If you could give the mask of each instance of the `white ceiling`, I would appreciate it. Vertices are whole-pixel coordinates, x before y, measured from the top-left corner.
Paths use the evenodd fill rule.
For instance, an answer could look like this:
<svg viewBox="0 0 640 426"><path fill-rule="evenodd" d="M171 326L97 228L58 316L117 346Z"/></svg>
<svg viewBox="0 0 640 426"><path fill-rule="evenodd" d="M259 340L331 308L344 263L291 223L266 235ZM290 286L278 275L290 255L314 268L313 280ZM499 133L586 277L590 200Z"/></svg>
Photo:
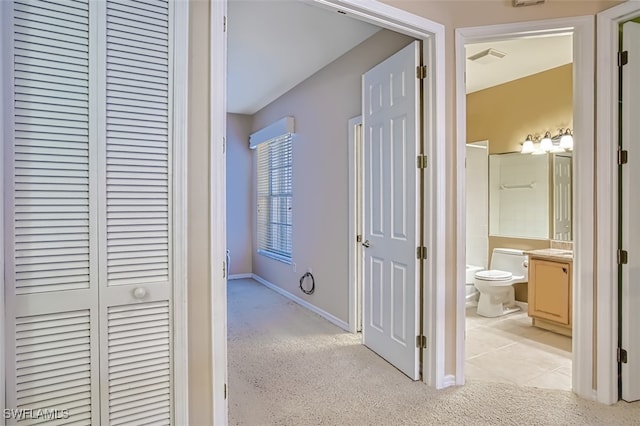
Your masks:
<svg viewBox="0 0 640 426"><path fill-rule="evenodd" d="M253 114L286 92L378 31L381 28L345 16L336 12L310 5L298 0L231 0L228 4L228 53L227 108L231 113Z"/></svg>
<svg viewBox="0 0 640 426"><path fill-rule="evenodd" d="M466 61L466 83L467 93L470 93L567 64L572 62L572 36L569 34L552 36L525 38L467 45L465 57L467 58L479 52L491 48L507 54L501 59L494 59L485 64L480 61L473 62L468 59Z"/></svg>
<svg viewBox="0 0 640 426"><path fill-rule="evenodd" d="M252 115L378 31L379 27L345 16L332 10L320 8L299 0L229 0L228 5L228 53L227 112ZM465 58L491 47L507 54L504 58L486 63L466 61L466 86L469 93L537 73L572 62L572 35L561 35L471 44L466 46Z"/></svg>

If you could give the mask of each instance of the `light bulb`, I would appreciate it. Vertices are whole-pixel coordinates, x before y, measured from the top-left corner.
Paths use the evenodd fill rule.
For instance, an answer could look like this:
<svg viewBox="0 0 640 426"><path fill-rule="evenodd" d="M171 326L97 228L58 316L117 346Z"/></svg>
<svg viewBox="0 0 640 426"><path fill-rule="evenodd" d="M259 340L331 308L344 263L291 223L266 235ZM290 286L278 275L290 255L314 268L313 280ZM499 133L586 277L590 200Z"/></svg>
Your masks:
<svg viewBox="0 0 640 426"><path fill-rule="evenodd" d="M548 152L552 150L553 146L550 133L546 132L540 143L540 149L545 152Z"/></svg>
<svg viewBox="0 0 640 426"><path fill-rule="evenodd" d="M565 133L561 137L559 146L563 149L569 151L573 150L573 138L569 129L567 129Z"/></svg>
<svg viewBox="0 0 640 426"><path fill-rule="evenodd" d="M530 154L534 152L534 146L531 135L528 135L526 139L523 143L522 145L521 154Z"/></svg>

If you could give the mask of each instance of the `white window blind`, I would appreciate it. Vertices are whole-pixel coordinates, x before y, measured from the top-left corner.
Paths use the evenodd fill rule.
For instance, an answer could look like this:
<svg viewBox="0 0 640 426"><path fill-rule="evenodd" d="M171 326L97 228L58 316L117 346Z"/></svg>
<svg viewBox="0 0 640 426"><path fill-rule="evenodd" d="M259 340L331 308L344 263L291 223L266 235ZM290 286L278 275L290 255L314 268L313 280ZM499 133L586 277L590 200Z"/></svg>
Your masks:
<svg viewBox="0 0 640 426"><path fill-rule="evenodd" d="M290 133L261 144L257 147L258 156L257 173L257 218L258 252L289 263L292 256L292 137Z"/></svg>

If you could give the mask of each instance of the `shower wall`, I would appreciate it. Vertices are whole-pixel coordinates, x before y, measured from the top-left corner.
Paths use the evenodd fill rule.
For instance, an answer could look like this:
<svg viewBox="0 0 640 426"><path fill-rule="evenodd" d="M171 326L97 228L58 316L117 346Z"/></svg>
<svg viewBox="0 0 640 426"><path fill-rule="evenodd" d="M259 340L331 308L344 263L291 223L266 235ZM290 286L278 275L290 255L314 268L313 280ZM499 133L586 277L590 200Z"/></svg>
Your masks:
<svg viewBox="0 0 640 426"><path fill-rule="evenodd" d="M466 151L466 264L487 268L489 261L488 251L489 219L489 206L488 183L489 174L488 165L488 141L467 144Z"/></svg>

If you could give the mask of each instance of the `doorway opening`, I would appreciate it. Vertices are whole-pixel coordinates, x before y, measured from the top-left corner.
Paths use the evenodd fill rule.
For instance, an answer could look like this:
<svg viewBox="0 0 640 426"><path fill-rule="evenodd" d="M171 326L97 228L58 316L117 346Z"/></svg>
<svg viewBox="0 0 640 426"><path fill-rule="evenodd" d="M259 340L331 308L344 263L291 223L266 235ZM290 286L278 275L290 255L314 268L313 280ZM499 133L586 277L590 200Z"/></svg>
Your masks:
<svg viewBox="0 0 640 426"><path fill-rule="evenodd" d="M551 35L465 44L466 68L467 140L488 139L481 143L468 142L466 149L466 256L465 281L467 349L465 363L468 378L501 381L529 386L571 390L571 367L570 274L560 274L555 289L545 287L547 281L534 283L532 279L538 261L528 260L535 252L541 261L560 261L570 270L571 258L541 257L551 247L563 247L567 253L572 252L571 229L571 162L572 148L565 137L565 147L560 147L561 134L573 126L572 89L572 34ZM487 270L502 270L511 274L509 278L493 281L484 279ZM546 132L556 137L546 151L539 145ZM525 147L523 140L532 139ZM556 303L563 296L564 304Z"/></svg>
<svg viewBox="0 0 640 426"><path fill-rule="evenodd" d="M523 26L503 25L457 30L458 188L468 195L465 186L469 164L465 170L465 146L475 140L488 139L489 164L488 169L489 216L482 233L489 241L478 243L477 235L469 237L476 227L467 216L474 208L467 197L459 197L459 221L467 224L459 229L458 264L458 345L465 349L458 352L457 367L469 377L498 377L517 384L566 389L591 397L591 380L580 376L584 370L591 374L592 318L585 314L593 312L592 289L593 268L587 264L594 249L592 220L574 217L568 233L555 232L554 228L566 223L555 217L554 198L554 164L566 164L561 155L572 157L570 192L581 195L573 199L568 211L577 211L580 207L591 208L593 200L593 129L590 125L593 112L591 71L589 60L589 35L593 33L593 25L582 18L532 22ZM512 79L495 87L489 86L468 95L464 78L467 71L467 82L473 84L473 73L466 65L474 61L486 64L503 60L510 43L547 43L569 46L569 60L552 66L543 64L553 53L529 58L544 66L529 76ZM474 306L467 307L468 284L484 289L486 280L469 271L467 259L480 259L479 269L493 269L492 258L506 248L512 259L513 249L528 269L513 272L510 278L511 295L506 292L496 300L519 312L503 315L478 315ZM519 339L531 340L542 349L540 357L545 359L544 367L523 375L521 370L504 367L518 359ZM505 110L498 119L503 121L482 128L481 122L474 127L473 120L481 117L482 95L494 91L492 98L511 105L512 114ZM569 107L545 119L544 114L559 107L558 92L549 92L549 104L543 102L537 109L534 100L544 89L552 87L563 73L568 80L561 84ZM548 280L534 279L550 273L563 282L562 302L551 308L544 298L550 296L545 286L535 285ZM538 144L545 136L552 136L552 148L541 156L522 153L522 144L530 134ZM559 150L560 128L564 133L568 127L576 136L575 151L549 152ZM490 351L502 352L508 361L482 365ZM507 331L491 343L479 333L485 329ZM541 77L539 85L532 84L529 94L518 91L518 86ZM544 166L538 175L522 176L534 169L533 162ZM549 258L539 257L552 247L556 252ZM557 241L571 236L573 241ZM491 284L487 297L493 297ZM458 376L457 381L464 383L465 378ZM528 199L537 200L528 207ZM563 319L555 314L562 310ZM505 97L496 97L501 90ZM504 252L495 258L504 259ZM548 342L536 342L541 337ZM565 334L573 334L569 341Z"/></svg>
<svg viewBox="0 0 640 426"><path fill-rule="evenodd" d="M407 35L413 38L418 38L424 40L425 50L425 56L430 67L433 73L429 86L429 92L425 102L430 107L424 113L430 123L438 123L438 125L425 130L424 140L430 151L431 157L435 159L433 164L442 164L445 162L436 160L443 156L444 152L437 149L437 141L442 141L443 137L443 108L435 106L444 101L440 96L444 90L443 80L444 76L443 70L444 66L443 62L436 58L435 53L444 47L443 28L436 24L419 17L412 17L407 22L407 15L403 13L402 16L394 16L395 10L377 4L366 6L351 4L348 2L341 2L339 7L323 3L326 8L333 12L338 12L342 15L347 14L370 22L393 31ZM302 262L297 262L294 254L292 263L281 267L291 269L289 272L295 273L296 278L304 274L310 266ZM306 147L302 149L317 149L319 143L313 143L300 139L299 141L293 140L294 174L296 173L296 148L301 147ZM329 158L337 159L346 157L346 146L341 146L339 150L330 155ZM442 172L438 167L434 167L431 172L434 178L429 181L430 185L434 185L438 182L444 182L444 179L436 179L437 173ZM234 255L234 250L231 250L230 256L230 260L232 268L230 272L234 275L234 266L239 264L238 257ZM303 171L307 178L312 179L311 175L318 172L318 169L325 170L321 168L306 167ZM313 246L312 239L302 240L302 243L296 241L294 236L294 247ZM326 285L326 279L321 283L319 271L314 266L312 273L316 276L317 286ZM345 284L344 288L345 292L352 284L350 277L347 277L347 272L345 267L344 280ZM425 374L425 381L431 383L437 375L432 372ZM425 309L430 310L432 305L436 305L435 298L425 296L425 300L428 300L429 306ZM346 136L343 122L339 130L346 145ZM428 368L435 369L437 362L429 361L424 363ZM349 293L345 293L345 301L338 302L351 309L351 305L346 299ZM433 345L433 353L435 357L437 347L438 351L442 350L443 345ZM351 235L344 235L344 243L351 242ZM342 321L346 326L343 328L350 328L344 319L351 318L350 312ZM429 327L435 329L436 325L430 322L425 319L424 323L428 323ZM265 124L256 121L255 127L260 128ZM293 226L295 234L295 226L300 226L299 221L297 224L294 216ZM431 206L431 199L424 202L430 208ZM316 151L317 156L329 154ZM301 207L294 201L293 208ZM429 194L437 192L434 190L428 189ZM316 289L316 296L321 295L317 287ZM435 274L435 269L430 269L430 274ZM428 237L434 239L438 236L436 234ZM430 286L429 291L433 291L434 284ZM444 369L437 374L444 375ZM334 214L340 209L336 209L330 214ZM443 251L439 251L439 256L443 256ZM425 359L432 357L431 352ZM320 212L324 209L316 209L316 212ZM214 282L214 294L217 286ZM444 208L444 203L437 207ZM431 220L436 220L436 213ZM253 275L256 271L248 271ZM296 183L294 178L294 193ZM310 200L307 204L311 205L313 204ZM444 239L440 237L440 241L443 243ZM229 22L231 26L232 21L230 18ZM441 303L438 309L442 309ZM218 329L218 335L222 331ZM297 193L302 195L302 191ZM431 275L427 280L431 280ZM216 112L214 107L214 115Z"/></svg>

